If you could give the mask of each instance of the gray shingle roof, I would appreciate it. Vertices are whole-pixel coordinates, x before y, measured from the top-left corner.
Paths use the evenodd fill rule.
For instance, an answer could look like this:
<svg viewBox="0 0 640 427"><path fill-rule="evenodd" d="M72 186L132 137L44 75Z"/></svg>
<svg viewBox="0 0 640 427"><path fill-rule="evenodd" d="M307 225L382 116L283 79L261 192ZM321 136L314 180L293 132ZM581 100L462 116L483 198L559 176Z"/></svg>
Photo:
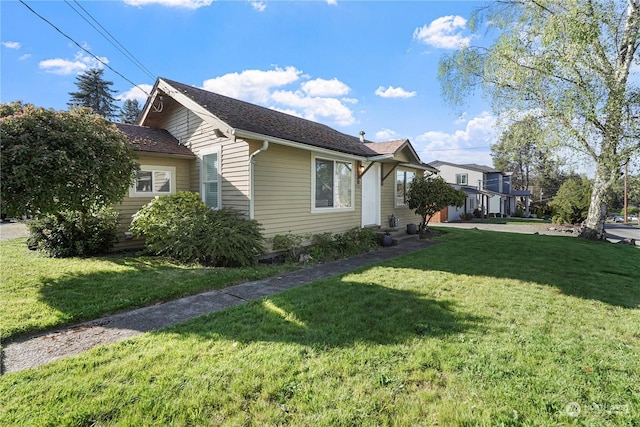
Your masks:
<svg viewBox="0 0 640 427"><path fill-rule="evenodd" d="M363 144L358 137L347 135L322 124L243 101L221 95L215 93L167 79L161 79L200 105L213 115L233 128L308 145L360 156L374 156L379 154L367 144Z"/></svg>
<svg viewBox="0 0 640 427"><path fill-rule="evenodd" d="M169 132L163 129L158 129L122 123L114 123L119 130L124 133L135 150L143 152L160 154L183 155L196 157L188 148L183 145L179 144L178 140L172 136Z"/></svg>

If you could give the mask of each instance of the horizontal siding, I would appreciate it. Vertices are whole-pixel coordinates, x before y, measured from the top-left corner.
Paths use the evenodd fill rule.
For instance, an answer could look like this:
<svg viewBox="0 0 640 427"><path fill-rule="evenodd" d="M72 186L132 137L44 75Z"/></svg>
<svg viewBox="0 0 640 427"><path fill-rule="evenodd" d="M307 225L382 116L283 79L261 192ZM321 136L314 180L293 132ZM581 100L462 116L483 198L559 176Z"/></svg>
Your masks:
<svg viewBox="0 0 640 427"><path fill-rule="evenodd" d="M114 247L115 250L123 250L144 247L144 242L140 239L127 239L124 234L129 230L133 215L143 206L151 201L154 197L131 197L127 194L121 204L119 204L112 207L119 212L117 235L117 242ZM189 179L191 166L194 161L187 159L177 159L164 156L140 155L138 158L138 164L160 166L172 166L176 167L176 191L189 191Z"/></svg>
<svg viewBox="0 0 640 427"><path fill-rule="evenodd" d="M234 141L228 138L217 138L214 133L214 128L226 128L221 122L217 125L212 125L213 117L206 121L184 107L179 107L169 116L163 126L200 158L203 150L215 147L220 147L220 171L222 178L220 185L222 206L236 209L248 216L249 210L249 167L248 163L249 153L248 143L242 140ZM194 166L191 170L189 189L195 192L200 192L200 161L194 161Z"/></svg>
<svg viewBox="0 0 640 427"><path fill-rule="evenodd" d="M397 171L402 170L414 171L417 175L423 172L421 171L408 168L396 168L387 178L383 183L381 194L381 202L382 206L381 211L381 228L389 228L391 215L394 215L398 220L398 229L404 229L408 223L420 224L421 220L420 216L415 214L414 210L410 209L405 206L395 206L396 194L395 188Z"/></svg>
<svg viewBox="0 0 640 427"><path fill-rule="evenodd" d="M268 240L279 234L320 234L326 232L340 233L360 225L361 219L360 202L361 198L360 185L356 185L355 206L354 211L311 213L311 200L312 194L311 185L312 157L310 152L272 144L268 150L256 156L254 189L255 193L254 217L264 228L264 235Z"/></svg>

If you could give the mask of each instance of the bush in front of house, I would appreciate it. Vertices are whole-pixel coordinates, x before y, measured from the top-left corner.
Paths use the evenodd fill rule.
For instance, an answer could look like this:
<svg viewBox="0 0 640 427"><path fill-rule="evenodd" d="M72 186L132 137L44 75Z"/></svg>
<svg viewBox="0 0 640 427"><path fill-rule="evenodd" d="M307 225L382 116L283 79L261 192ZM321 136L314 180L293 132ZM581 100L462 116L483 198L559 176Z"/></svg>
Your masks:
<svg viewBox="0 0 640 427"><path fill-rule="evenodd" d="M285 251L285 259L290 262L295 262L299 261L299 256L303 253L304 249L303 243L310 238L310 236L299 234L287 233L289 234L280 234L273 237L273 249L277 251Z"/></svg>
<svg viewBox="0 0 640 427"><path fill-rule="evenodd" d="M40 250L52 257L60 258L78 256L84 257L104 254L112 248L116 238L118 212L105 208L85 215L76 211L64 211L54 214L47 215L29 222L30 235L27 240L28 247L33 250Z"/></svg>
<svg viewBox="0 0 640 427"><path fill-rule="evenodd" d="M255 264L257 257L264 254L263 239L260 226L255 220L247 220L239 211L229 208L213 210L206 206L197 193L179 192L172 195L157 197L138 211L132 220L131 232L138 237L144 237L147 249L154 254L167 256L183 263L198 263L209 266L234 267L248 266Z"/></svg>

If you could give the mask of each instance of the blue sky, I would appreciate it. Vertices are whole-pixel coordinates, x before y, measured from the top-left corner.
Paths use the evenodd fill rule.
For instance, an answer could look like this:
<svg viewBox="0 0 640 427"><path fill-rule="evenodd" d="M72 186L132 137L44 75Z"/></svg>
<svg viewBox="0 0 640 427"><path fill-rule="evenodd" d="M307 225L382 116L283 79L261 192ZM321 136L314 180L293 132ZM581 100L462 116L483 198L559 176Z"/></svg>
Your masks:
<svg viewBox="0 0 640 427"><path fill-rule="evenodd" d="M1 26L1 75L0 98L3 103L18 100L49 108L67 109L68 93L76 89L75 80L78 73L95 66L105 67L105 78L112 81L118 99L137 98L142 104L156 77L164 77L317 121L354 136L364 129L367 139L375 141L409 138L423 161L441 160L492 165L489 146L497 138L496 121L487 103L478 96L470 99L464 111L455 111L442 102L437 74L439 57L462 43L486 43L471 34L466 26L471 12L483 3L474 1L220 1L200 0L24 1L73 40L67 38L16 0L0 2ZM86 21L99 29L105 28L122 46L110 42ZM97 56L117 73L101 64L75 43Z"/></svg>

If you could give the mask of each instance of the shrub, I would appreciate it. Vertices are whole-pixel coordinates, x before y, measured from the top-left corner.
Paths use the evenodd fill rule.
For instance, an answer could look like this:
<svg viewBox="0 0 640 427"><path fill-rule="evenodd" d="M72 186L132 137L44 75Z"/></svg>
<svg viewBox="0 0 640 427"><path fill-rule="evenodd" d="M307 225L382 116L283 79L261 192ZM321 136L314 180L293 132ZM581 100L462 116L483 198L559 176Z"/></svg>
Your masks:
<svg viewBox="0 0 640 427"><path fill-rule="evenodd" d="M334 239L337 247L337 251L341 257L345 257L354 255L365 252L379 246L378 238L372 229L368 228L353 228L341 234L335 234Z"/></svg>
<svg viewBox="0 0 640 427"><path fill-rule="evenodd" d="M256 221L244 219L241 213L233 209L227 208L212 210L204 204L197 193L179 192L173 195L158 197L140 209L134 216L131 228L132 233L138 237L144 237L147 249L154 254L167 256L184 263L196 262L205 265L230 267L254 265L258 256L264 254L263 239L260 226Z"/></svg>
<svg viewBox="0 0 640 427"><path fill-rule="evenodd" d="M30 249L43 251L52 257L92 256L106 253L112 247L116 237L117 220L118 214L111 209L105 208L96 212L84 215L76 211L65 211L39 218L29 223L30 235L26 241Z"/></svg>
<svg viewBox="0 0 640 427"><path fill-rule="evenodd" d="M333 234L329 232L313 236L312 243L309 252L313 259L319 261L330 261L362 253L380 246L379 239L374 230L367 228L354 228L340 234Z"/></svg>
<svg viewBox="0 0 640 427"><path fill-rule="evenodd" d="M313 259L319 261L331 261L339 258L333 234L329 232L318 234L319 235L314 235L312 239L312 243L308 250Z"/></svg>
<svg viewBox="0 0 640 427"><path fill-rule="evenodd" d="M460 215L460 219L463 221L469 221L473 219L474 217L475 216L471 213L463 213L461 214Z"/></svg>
<svg viewBox="0 0 640 427"><path fill-rule="evenodd" d="M299 260L299 255L302 253L303 249L302 243L306 240L309 240L307 236L299 234L293 234L289 233L284 235L278 235L274 236L273 241L273 250L286 250L286 259L291 262L295 262Z"/></svg>

